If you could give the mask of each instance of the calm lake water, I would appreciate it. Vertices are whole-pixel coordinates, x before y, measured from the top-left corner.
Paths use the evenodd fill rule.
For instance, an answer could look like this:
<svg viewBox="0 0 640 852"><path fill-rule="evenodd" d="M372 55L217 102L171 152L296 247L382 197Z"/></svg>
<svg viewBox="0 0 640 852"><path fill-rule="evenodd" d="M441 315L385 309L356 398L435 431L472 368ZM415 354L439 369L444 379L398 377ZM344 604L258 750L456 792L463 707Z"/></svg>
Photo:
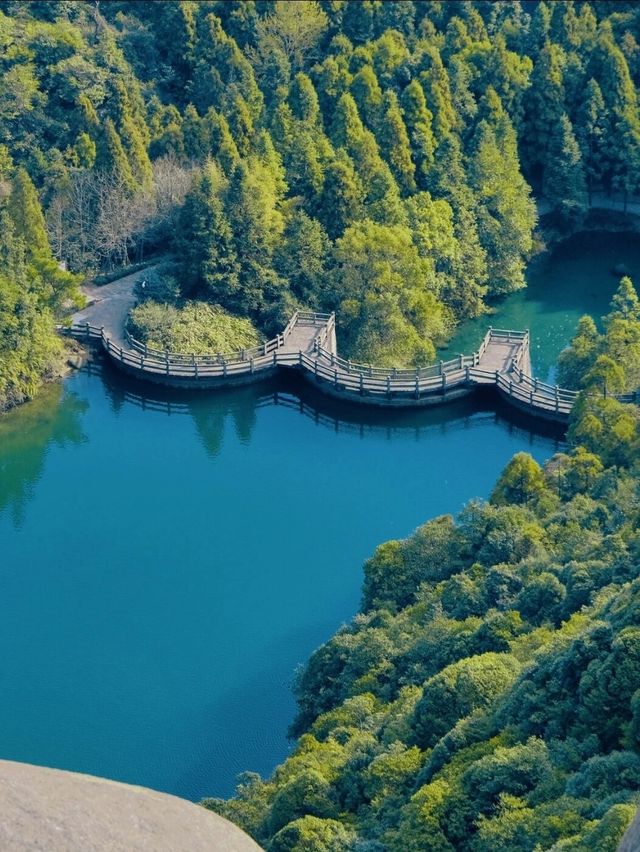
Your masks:
<svg viewBox="0 0 640 852"><path fill-rule="evenodd" d="M534 427L488 400L457 403L431 411L386 413L338 406L294 381L221 393L175 394L132 383L106 366L81 372L0 420L0 756L102 775L192 797L231 794L236 774L248 768L266 775L287 753L286 730L295 710L290 687L296 667L358 609L363 562L380 541L409 534L420 522L443 512L457 512L471 497L488 495L502 467L514 452L525 449L541 461L562 446L560 436L537 423ZM511 296L497 325L531 326L539 350L534 363L544 366L566 343L578 315L589 309L601 314L616 284L604 267L591 279L596 261L583 262L581 286L572 278L579 270L564 248L543 266L536 264L531 293ZM625 251L619 234L604 239L615 243L615 260L638 265L640 251ZM470 338L481 331L472 324L461 332Z"/></svg>

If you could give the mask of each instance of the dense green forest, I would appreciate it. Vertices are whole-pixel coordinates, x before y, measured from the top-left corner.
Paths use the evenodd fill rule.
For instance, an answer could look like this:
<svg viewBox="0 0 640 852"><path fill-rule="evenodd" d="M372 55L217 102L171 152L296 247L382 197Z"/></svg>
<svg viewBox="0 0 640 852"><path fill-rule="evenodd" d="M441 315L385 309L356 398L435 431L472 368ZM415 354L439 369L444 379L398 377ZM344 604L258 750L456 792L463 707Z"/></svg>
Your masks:
<svg viewBox="0 0 640 852"><path fill-rule="evenodd" d="M131 318L132 328L160 347L178 341L203 351L232 335L250 343L281 328L297 306L337 311L340 351L350 357L395 365L428 363L459 320L482 314L492 300L523 286L526 261L540 244L534 196L547 199L547 226L562 235L583 227L595 191L627 199L640 192L640 6L634 2L381 2L377 0L144 2L0 1L0 259L0 410L33 395L41 381L59 373L64 353L54 325L77 300L79 280L157 255L172 256ZM637 804L640 787L640 533L639 421L637 408L613 397L640 385L640 306L632 282L625 278L601 327L585 317L560 362L560 380L581 392L570 423L568 449L541 468L524 453L509 463L488 502L472 502L459 516L431 520L405 541L384 543L366 565L362 612L314 654L297 681L296 750L267 782L247 773L234 800L206 802L247 829L271 852L379 852L614 849Z"/></svg>
<svg viewBox="0 0 640 852"><path fill-rule="evenodd" d="M296 683L299 712L291 732L299 738L294 752L267 782L247 772L232 801L208 800L205 804L237 822L271 852L453 852L613 852L640 802L640 424L638 409L604 395L601 382L636 383L640 345L640 302L629 280L623 282L590 352L585 354L585 319L563 361L582 392L571 419L568 450L555 456L542 468L526 453L518 453L504 470L488 502L472 501L456 519L446 515L427 522L406 540L383 543L365 565L362 612L314 654ZM620 343L621 323L626 328L626 343Z"/></svg>
<svg viewBox="0 0 640 852"><path fill-rule="evenodd" d="M458 320L483 313L487 300L523 286L525 262L534 248L536 215L531 188L548 199L555 227L567 231L580 227L594 189L626 197L640 186L639 9L633 2L397 2L325 0L321 2L216 2L118 2L67 0L25 3L1 0L0 35L3 49L0 91L0 168L5 185L20 185L29 210L15 211L17 194L2 193L4 276L13 263L0 306L0 399L4 405L32 394L40 376L52 372L59 353L51 319L71 294L72 280L62 284L54 261L63 261L72 272L87 275L144 258L150 252L174 252L178 266L172 304L180 312L182 300L205 300L251 322L266 335L280 329L296 306L338 311L340 345L344 355L396 365L428 362ZM22 321L14 328L17 301Z"/></svg>

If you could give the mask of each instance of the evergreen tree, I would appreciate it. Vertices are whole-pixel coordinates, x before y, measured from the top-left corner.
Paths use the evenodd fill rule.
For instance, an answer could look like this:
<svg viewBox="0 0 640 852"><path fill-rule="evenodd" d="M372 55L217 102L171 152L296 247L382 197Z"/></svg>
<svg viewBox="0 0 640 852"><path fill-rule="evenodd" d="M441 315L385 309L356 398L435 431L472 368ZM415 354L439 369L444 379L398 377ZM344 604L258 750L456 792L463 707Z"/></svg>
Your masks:
<svg viewBox="0 0 640 852"><path fill-rule="evenodd" d="M239 264L235 249L231 225L225 212L223 200L225 185L223 176L215 164L209 161L188 194L180 217L179 232L180 255L184 272L183 289L186 294L196 293L217 303L230 307L239 301Z"/></svg>
<svg viewBox="0 0 640 852"><path fill-rule="evenodd" d="M337 151L334 160L328 163L325 170L323 185L316 212L317 217L323 225L330 238L334 239L340 236L351 222L359 220L364 215L364 190L351 160L344 151Z"/></svg>
<svg viewBox="0 0 640 852"><path fill-rule="evenodd" d="M638 108L638 100L624 55L613 41L610 27L603 26L595 49L591 58L590 69L592 76L598 81L609 118L609 126L604 145L604 182L607 188L623 192L626 201L629 192L634 192L640 185L640 118Z"/></svg>
<svg viewBox="0 0 640 852"><path fill-rule="evenodd" d="M505 115L494 132L486 121L481 121L476 132L475 148L470 164L469 176L478 200L478 226L480 241L487 254L490 292L496 295L524 287L524 262L532 246L532 233L536 220L535 207L530 196L530 191L520 172L514 131Z"/></svg>
<svg viewBox="0 0 640 852"><path fill-rule="evenodd" d="M200 158L206 158L209 154L218 160L226 175L230 175L233 170L240 160L240 155L229 126L224 116L211 107L204 118L196 126L198 133L196 141L200 151Z"/></svg>
<svg viewBox="0 0 640 852"><path fill-rule="evenodd" d="M197 163L201 163L209 157L211 153L211 142L207 126L192 103L188 104L184 111L182 130L183 130L185 153L187 157Z"/></svg>
<svg viewBox="0 0 640 852"><path fill-rule="evenodd" d="M247 103L240 94L236 94L231 105L227 111L227 120L231 138L235 144L240 155L244 157L249 153L254 133L254 124Z"/></svg>
<svg viewBox="0 0 640 852"><path fill-rule="evenodd" d="M351 83L350 89L359 111L370 130L374 131L381 126L383 118L383 98L381 89L372 66L366 63L355 75Z"/></svg>
<svg viewBox="0 0 640 852"><path fill-rule="evenodd" d="M565 111L563 76L562 72L564 56L561 48L551 43L546 43L539 55L531 76L531 86L525 97L524 135L522 141L523 161L525 169L535 183L541 183L545 166L548 162L551 142L562 115Z"/></svg>
<svg viewBox="0 0 640 852"><path fill-rule="evenodd" d="M320 118L320 111L318 97L312 82L310 78L304 73L298 73L292 82L289 93L289 102L294 117L312 126L316 125Z"/></svg>
<svg viewBox="0 0 640 852"><path fill-rule="evenodd" d="M280 275L287 280L294 296L306 305L319 310L326 306L330 272L329 268L331 243L326 232L318 221L310 217L303 211L296 211L286 224L282 242L275 250L274 265Z"/></svg>
<svg viewBox="0 0 640 852"><path fill-rule="evenodd" d="M576 128L576 136L580 145L584 165L589 199L590 204L593 190L601 184L605 170L605 147L608 124L606 113L606 109L600 88L597 82L592 77L587 84L585 96L579 107Z"/></svg>
<svg viewBox="0 0 640 852"><path fill-rule="evenodd" d="M436 143L439 144L458 127L459 121L453 109L453 101L447 72L439 54L435 48L430 48L427 54L429 58L430 69L421 73L419 80L424 90L426 101L433 116L432 127Z"/></svg>
<svg viewBox="0 0 640 852"><path fill-rule="evenodd" d="M348 151L353 150L353 146L361 139L364 133L364 129L354 98L346 92L338 101L333 119L331 131L331 138L334 146L344 148Z"/></svg>
<svg viewBox="0 0 640 852"><path fill-rule="evenodd" d="M242 96L247 104L252 118L255 122L260 117L263 105L263 97L256 83L251 65L241 52L233 38L226 34L219 18L212 14L208 14L199 26L193 54L193 75L188 88L192 102L201 114L205 114L209 107L213 106L224 113L232 105L236 95Z"/></svg>
<svg viewBox="0 0 640 852"><path fill-rule="evenodd" d="M119 135L128 158L132 174L136 185L144 189L150 189L152 181L152 169L145 142L139 127L131 116L125 114L120 123Z"/></svg>
<svg viewBox="0 0 640 852"><path fill-rule="evenodd" d="M360 2L354 3L347 3L342 11L342 26L345 34L354 44L360 44L368 41L373 38L374 33L376 6L373 0L360 0Z"/></svg>
<svg viewBox="0 0 640 852"><path fill-rule="evenodd" d="M351 80L351 75L348 68L348 64L343 57L328 56L314 71L314 81L326 127L329 126L332 120L333 114L339 99L349 88Z"/></svg>
<svg viewBox="0 0 640 852"><path fill-rule="evenodd" d="M8 211L13 223L12 232L16 238L22 240L28 258L32 258L36 255L50 255L51 251L47 234L45 220L36 189L28 174L24 168L18 168L12 181L8 205Z"/></svg>
<svg viewBox="0 0 640 852"><path fill-rule="evenodd" d="M123 186L129 193L133 194L137 187L133 172L120 138L112 120L108 117L104 123L97 151L96 166L113 178L115 182Z"/></svg>
<svg viewBox="0 0 640 852"><path fill-rule="evenodd" d="M570 120L564 113L554 135L550 149L550 158L545 171L543 188L545 196L564 225L574 227L581 222L588 208L588 202L585 172L580 149L574 135Z"/></svg>
<svg viewBox="0 0 640 852"><path fill-rule="evenodd" d="M460 144L456 136L450 136L438 147L433 168L429 175L429 186L435 195L447 200L453 212L455 233L458 251L452 261L452 281L456 283L450 289L448 301L462 317L479 315L484 311L483 298L487 291L488 273L488 261L487 254L480 241L477 213L477 201L471 188Z"/></svg>
<svg viewBox="0 0 640 852"><path fill-rule="evenodd" d="M384 94L383 107L383 116L381 126L377 136L381 149L382 154L387 161L403 194L408 195L416 191L415 174L415 167L412 160L409 139L398 101L397 97L394 92L389 91Z"/></svg>
<svg viewBox="0 0 640 852"><path fill-rule="evenodd" d="M432 115L427 106L423 90L418 80L413 79L402 92L401 103L406 124L410 137L413 158L417 166L417 182L423 188L426 184L426 178L434 162L434 155L436 144L432 128Z"/></svg>

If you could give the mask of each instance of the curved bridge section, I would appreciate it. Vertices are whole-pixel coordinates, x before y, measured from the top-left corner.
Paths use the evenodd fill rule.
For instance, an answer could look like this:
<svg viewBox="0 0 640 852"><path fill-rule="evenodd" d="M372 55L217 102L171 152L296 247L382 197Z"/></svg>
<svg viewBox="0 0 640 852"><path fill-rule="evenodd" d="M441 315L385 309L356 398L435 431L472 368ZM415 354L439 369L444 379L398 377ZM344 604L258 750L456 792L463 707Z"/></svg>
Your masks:
<svg viewBox="0 0 640 852"><path fill-rule="evenodd" d="M566 422L578 393L540 382L532 377L528 332L489 329L478 350L431 366L412 369L390 369L355 363L337 356L335 315L309 312L296 312L281 334L258 347L231 353L199 356L151 349L128 335L116 342L105 329L86 322L73 325L66 332L76 337L98 342L116 365L136 377L162 384L190 388L210 388L238 385L259 380L282 368L298 370L324 392L356 403L392 407L406 407L436 404L474 392L479 387L492 387L511 404L532 415L560 422Z"/></svg>

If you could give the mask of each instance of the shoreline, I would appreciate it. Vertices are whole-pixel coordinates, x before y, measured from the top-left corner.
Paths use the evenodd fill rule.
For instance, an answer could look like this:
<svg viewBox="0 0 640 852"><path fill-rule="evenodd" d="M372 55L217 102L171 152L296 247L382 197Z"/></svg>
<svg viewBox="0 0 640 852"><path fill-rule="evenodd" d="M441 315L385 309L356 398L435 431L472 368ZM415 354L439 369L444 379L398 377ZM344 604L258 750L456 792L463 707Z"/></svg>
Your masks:
<svg viewBox="0 0 640 852"><path fill-rule="evenodd" d="M534 249L527 266L539 263L560 244L581 233L597 232L620 233L628 232L640 234L640 213L630 210L626 212L610 207L592 206L580 227L562 231L553 224L551 212L541 212L538 224L534 232ZM96 357L92 346L86 345L79 341L66 339L63 343L64 348L59 366L53 374L42 378L41 385L34 395L0 408L0 417L20 406L37 398L42 387L64 379ZM490 324L493 315L499 312L502 299L494 304L486 304L486 310L481 316L486 317ZM438 348L439 353L446 352L460 325L469 320L463 320L456 325L456 329L448 341ZM122 275L122 280L137 272L131 273L130 268ZM541 203L545 199L537 199L538 208L543 207Z"/></svg>

